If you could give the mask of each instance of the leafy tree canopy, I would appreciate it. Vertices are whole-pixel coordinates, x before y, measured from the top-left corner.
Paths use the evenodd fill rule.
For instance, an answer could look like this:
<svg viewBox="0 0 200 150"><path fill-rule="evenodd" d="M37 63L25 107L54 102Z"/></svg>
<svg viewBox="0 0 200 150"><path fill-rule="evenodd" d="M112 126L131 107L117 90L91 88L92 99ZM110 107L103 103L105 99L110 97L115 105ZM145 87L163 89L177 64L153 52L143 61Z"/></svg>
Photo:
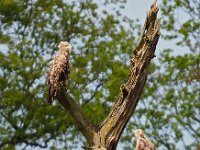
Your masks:
<svg viewBox="0 0 200 150"><path fill-rule="evenodd" d="M4 149L13 148L18 145L33 146L44 148L52 144L50 141L61 141L66 149L71 147L65 143L71 140L80 141L77 138L77 133L74 129L70 116L68 116L60 105L50 106L46 105L47 91L46 81L47 75L47 63L52 55L57 51L57 44L63 39L69 41L73 46L73 51L72 58L73 64L70 79L70 89L69 93L82 105L87 115L93 120L98 123L105 117L109 109L110 105L119 91L119 87L128 71L125 68L134 43L134 37L131 33L132 31L126 29L120 23L129 24L128 19L124 20L119 11L124 6L124 1L111 1L97 2L90 0L80 0L62 1L58 0L50 1L35 0L37 1L23 0L2 0L0 8L0 25L1 23L0 36L1 47L0 56L1 63L0 82L1 82L0 89L1 102L0 107L1 122L0 129L0 146ZM122 57L127 58L122 61Z"/></svg>
<svg viewBox="0 0 200 150"><path fill-rule="evenodd" d="M47 97L47 86L46 82L47 74L47 63L57 50L57 44L63 39L69 41L73 47L72 58L72 68L70 76L69 92L82 106L85 112L94 123L99 123L107 114L115 99L119 92L119 86L127 80L128 68L129 61L135 41L136 32L139 28L136 22L122 16L120 13L124 7L126 0L105 0L100 2L92 0L76 0L64 1L58 0L48 1L36 0L32 1L28 0L1 0L0 11L0 88L0 147L3 149L15 149L17 145L26 148L30 146L44 148L48 147L52 149L68 149L76 147L80 140L84 141L79 132L74 129L75 128L69 115L67 115L61 106L55 102L53 106L46 105L45 101ZM200 57L199 32L199 6L199 2L184 0L163 0L161 8L163 27L166 31L162 36L167 40L174 40L183 49L190 49L189 53L179 56L173 56L172 48L165 50L158 57L157 62L152 64L147 84L140 101L138 108L130 122L121 140L125 149L133 149L134 145L134 140L133 136L135 128L144 128L157 145L163 149L178 149L184 147L190 149L198 144L200 135L199 118L200 114L199 107L200 92L199 85L199 68L198 64ZM177 16L180 10L188 16L179 23ZM187 143L187 139L191 140ZM55 145L59 142L59 146Z"/></svg>

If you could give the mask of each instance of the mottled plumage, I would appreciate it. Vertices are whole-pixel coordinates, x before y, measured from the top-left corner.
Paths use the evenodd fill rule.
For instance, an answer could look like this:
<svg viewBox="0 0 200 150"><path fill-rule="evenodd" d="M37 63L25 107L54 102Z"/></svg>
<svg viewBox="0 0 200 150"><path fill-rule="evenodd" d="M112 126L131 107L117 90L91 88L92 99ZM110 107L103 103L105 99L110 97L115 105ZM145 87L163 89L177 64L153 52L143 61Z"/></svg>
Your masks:
<svg viewBox="0 0 200 150"><path fill-rule="evenodd" d="M144 134L144 132L140 129L139 129L135 131L135 135L137 140L136 146L136 150L156 150L156 148L151 142Z"/></svg>
<svg viewBox="0 0 200 150"><path fill-rule="evenodd" d="M54 99L61 84L66 87L67 81L69 75L70 69L69 55L71 51L71 46L68 42L62 41L59 44L58 49L59 47L59 52L53 59L50 63L49 77L48 78L49 92L48 103L52 103Z"/></svg>

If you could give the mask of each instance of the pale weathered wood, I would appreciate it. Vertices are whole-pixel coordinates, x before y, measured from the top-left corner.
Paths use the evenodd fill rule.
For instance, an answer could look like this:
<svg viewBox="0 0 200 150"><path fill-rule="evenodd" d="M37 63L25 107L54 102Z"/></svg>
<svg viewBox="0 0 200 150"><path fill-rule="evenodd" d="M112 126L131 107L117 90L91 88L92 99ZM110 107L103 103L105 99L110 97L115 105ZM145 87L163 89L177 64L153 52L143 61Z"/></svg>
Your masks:
<svg viewBox="0 0 200 150"><path fill-rule="evenodd" d="M158 10L156 3L151 6L151 9L148 14L139 43L138 44L133 53L134 53L131 60L131 64L129 68L130 72L130 75L127 83L121 87L121 92L108 116L100 126L100 134L103 140L102 143L108 150L115 150L119 139L126 125L133 113L137 105L140 96L142 91L145 84L151 59L154 58L155 49L160 35L160 22L156 19Z"/></svg>

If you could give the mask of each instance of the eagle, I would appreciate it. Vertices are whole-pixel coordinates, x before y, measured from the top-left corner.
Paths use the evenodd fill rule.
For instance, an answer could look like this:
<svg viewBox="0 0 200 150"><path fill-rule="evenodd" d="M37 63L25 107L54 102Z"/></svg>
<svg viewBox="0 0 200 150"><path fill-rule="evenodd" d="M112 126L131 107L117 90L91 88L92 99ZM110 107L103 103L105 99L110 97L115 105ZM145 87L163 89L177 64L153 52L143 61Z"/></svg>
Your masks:
<svg viewBox="0 0 200 150"><path fill-rule="evenodd" d="M66 41L61 41L58 46L59 50L58 54L54 57L50 63L48 77L48 89L49 87L48 94L48 98L47 102L51 104L51 102L52 104L55 96L56 98L57 92L58 90L61 85L65 87L65 89L67 85L67 81L69 77L70 69L70 65L69 58L71 51L71 44Z"/></svg>
<svg viewBox="0 0 200 150"><path fill-rule="evenodd" d="M137 129L135 132L135 134L137 141L136 146L136 150L156 150L156 148L151 142L145 135L143 131L141 129Z"/></svg>

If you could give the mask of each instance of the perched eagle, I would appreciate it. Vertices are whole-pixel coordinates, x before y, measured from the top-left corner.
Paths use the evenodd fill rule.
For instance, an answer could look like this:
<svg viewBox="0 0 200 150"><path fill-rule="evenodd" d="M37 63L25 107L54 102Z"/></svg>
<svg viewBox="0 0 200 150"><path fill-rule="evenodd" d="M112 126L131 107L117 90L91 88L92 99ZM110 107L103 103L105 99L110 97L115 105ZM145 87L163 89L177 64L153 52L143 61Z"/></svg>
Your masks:
<svg viewBox="0 0 200 150"><path fill-rule="evenodd" d="M71 50L71 46L68 42L64 41L61 41L59 44L58 49L59 47L59 52L53 59L50 63L50 67L48 77L48 82L49 90L48 103L52 103L55 97L60 86L61 85L63 85L65 88L67 84L67 82L66 84L69 74L70 70L70 66L69 57Z"/></svg>
<svg viewBox="0 0 200 150"><path fill-rule="evenodd" d="M135 131L135 135L137 140L136 146L136 150L156 150L156 148L151 142L144 134L144 132L140 129L139 129Z"/></svg>

